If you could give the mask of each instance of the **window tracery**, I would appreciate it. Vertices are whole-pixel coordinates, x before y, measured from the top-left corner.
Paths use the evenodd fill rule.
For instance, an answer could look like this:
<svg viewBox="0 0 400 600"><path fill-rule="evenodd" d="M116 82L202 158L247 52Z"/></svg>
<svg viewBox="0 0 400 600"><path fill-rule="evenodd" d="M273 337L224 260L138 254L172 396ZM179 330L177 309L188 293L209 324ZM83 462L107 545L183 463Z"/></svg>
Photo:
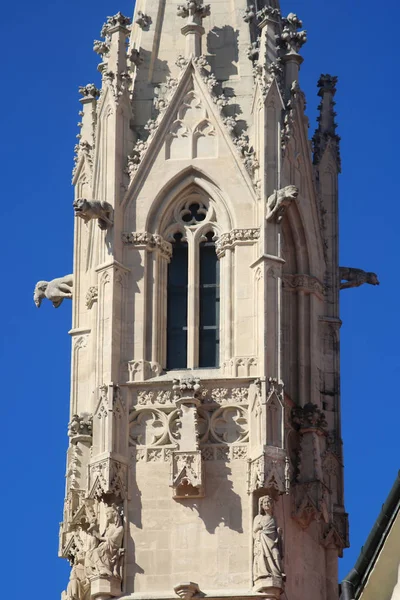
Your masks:
<svg viewBox="0 0 400 600"><path fill-rule="evenodd" d="M168 266L167 285L167 356L166 363L167 369L206 367L218 367L220 362L219 351L219 310L220 292L219 261L216 253L215 242L218 236L214 208L209 198L197 192L187 194L184 200L175 204L164 234L165 239L172 244L172 258Z"/></svg>

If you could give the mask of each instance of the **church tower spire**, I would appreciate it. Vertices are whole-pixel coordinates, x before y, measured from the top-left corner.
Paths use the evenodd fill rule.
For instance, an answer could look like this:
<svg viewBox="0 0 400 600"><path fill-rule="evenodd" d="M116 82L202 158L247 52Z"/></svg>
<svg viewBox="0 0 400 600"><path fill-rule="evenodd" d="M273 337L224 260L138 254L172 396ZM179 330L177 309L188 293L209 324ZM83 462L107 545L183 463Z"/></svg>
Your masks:
<svg viewBox="0 0 400 600"><path fill-rule="evenodd" d="M181 0L137 0L133 21L120 13L108 18L93 46L100 59L101 84L80 87L82 108L74 171L75 209L74 275L39 284L34 292L37 306L45 296L57 306L73 295L71 407L65 508L60 535L60 555L71 562L71 576L62 600L85 600L183 598L280 598L284 592L289 599L337 600L337 559L348 542L343 496L339 387L339 294L341 275L356 285L353 270L338 270L337 179L339 156L333 109L336 79L325 75L319 81L321 108L312 161L299 74L306 35L301 21L294 13L282 17L278 0Z"/></svg>

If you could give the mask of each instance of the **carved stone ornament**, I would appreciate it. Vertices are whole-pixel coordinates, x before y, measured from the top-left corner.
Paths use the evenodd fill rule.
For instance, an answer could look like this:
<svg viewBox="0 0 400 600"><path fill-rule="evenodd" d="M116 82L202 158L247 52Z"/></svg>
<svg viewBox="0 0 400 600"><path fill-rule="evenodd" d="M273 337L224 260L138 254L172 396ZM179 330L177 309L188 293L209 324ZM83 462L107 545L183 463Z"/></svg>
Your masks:
<svg viewBox="0 0 400 600"><path fill-rule="evenodd" d="M72 529L68 535L63 555L69 558L72 565L67 591L63 593L63 600L90 600L90 598L109 598L121 595L122 567L124 553L123 544L124 530L122 512L122 508L114 504L108 505L104 503L86 499L81 505L78 518L71 524ZM104 514L104 523L100 518L100 514Z"/></svg>
<svg viewBox="0 0 400 600"><path fill-rule="evenodd" d="M310 524L313 520L320 521L329 522L329 491L323 482L319 481L311 481L313 482L298 483L293 486L292 493L293 509L292 513L294 518L300 526L304 529L308 528Z"/></svg>
<svg viewBox="0 0 400 600"><path fill-rule="evenodd" d="M245 9L243 16L243 20L247 23L250 23L255 17L256 15L255 6L252 4Z"/></svg>
<svg viewBox="0 0 400 600"><path fill-rule="evenodd" d="M149 251L159 251L166 258L170 259L172 255L172 247L171 243L165 240L161 235L143 232L122 233L122 240L124 244L132 246L145 248Z"/></svg>
<svg viewBox="0 0 400 600"><path fill-rule="evenodd" d="M46 298L51 301L54 307L58 308L65 298L72 299L73 287L73 275L72 274L57 278L50 281L40 281L36 284L34 292L34 300L35 304L39 309L43 299Z"/></svg>
<svg viewBox="0 0 400 600"><path fill-rule="evenodd" d="M259 162L256 157L255 152L252 146L250 145L248 135L243 132L241 135L233 140L236 147L243 159L244 164L251 176L254 176L255 171L259 168Z"/></svg>
<svg viewBox="0 0 400 600"><path fill-rule="evenodd" d="M100 90L93 84L86 84L88 85L79 87L79 92L81 95L85 97L89 97L98 98L100 94Z"/></svg>
<svg viewBox="0 0 400 600"><path fill-rule="evenodd" d="M251 43L248 47L246 52L249 59L254 62L254 61L258 60L259 56L260 46L260 39L258 38L257 40Z"/></svg>
<svg viewBox="0 0 400 600"><path fill-rule="evenodd" d="M100 56L107 55L110 49L110 43L106 41L102 40L95 40L94 43L93 48L94 52L100 55Z"/></svg>
<svg viewBox="0 0 400 600"><path fill-rule="evenodd" d="M302 291L302 292L314 294L320 298L323 299L326 293L326 289L323 283L317 278L313 276L304 274L285 274L283 277L283 285L284 289L291 291Z"/></svg>
<svg viewBox="0 0 400 600"><path fill-rule="evenodd" d="M108 17L101 30L101 36L105 38L109 36L112 30L119 27L126 29L128 29L131 23L131 18L124 16L120 11L116 15Z"/></svg>
<svg viewBox="0 0 400 600"><path fill-rule="evenodd" d="M285 450L267 445L262 455L248 463L248 494L257 490L262 489L268 490L274 493L285 494L289 493L290 481L290 473L289 460L286 454Z"/></svg>
<svg viewBox="0 0 400 600"><path fill-rule="evenodd" d="M91 438L92 435L93 417L90 413L82 413L79 415L73 415L70 422L68 426L68 435L71 439L71 443L74 443L83 437L84 438Z"/></svg>
<svg viewBox="0 0 400 600"><path fill-rule="evenodd" d="M257 19L259 23L261 23L265 20L267 19L276 21L280 18L281 14L280 10L278 8L274 8L270 6L268 6L261 8L257 13Z"/></svg>
<svg viewBox="0 0 400 600"><path fill-rule="evenodd" d="M128 378L128 382L130 383L138 381L145 381L154 377L161 375L163 369L159 363L148 361L136 361L135 360L127 362Z"/></svg>
<svg viewBox="0 0 400 600"><path fill-rule="evenodd" d="M97 302L98 298L98 286L91 286L88 290L86 294L85 303L86 301L86 308L91 309L94 303Z"/></svg>
<svg viewBox="0 0 400 600"><path fill-rule="evenodd" d="M311 403L307 403L304 407L298 406L293 407L292 412L292 423L301 430L315 429L316 430L325 431L327 427L327 423L325 415L321 409L315 404Z"/></svg>
<svg viewBox="0 0 400 600"><path fill-rule="evenodd" d="M111 458L106 458L92 463L89 468L89 486L91 498L102 498L105 496L111 496L122 500L127 497L127 465Z"/></svg>
<svg viewBox="0 0 400 600"><path fill-rule="evenodd" d="M184 18L192 17L195 22L201 22L202 19L210 15L210 4L204 5L202 4L201 0L188 0L184 3L177 6L177 15Z"/></svg>
<svg viewBox="0 0 400 600"><path fill-rule="evenodd" d="M216 243L216 252L218 257L220 258L225 255L226 250L232 248L238 244L243 243L254 243L259 239L260 235L260 228L250 228L248 229L234 229L230 232L221 234L219 238L217 238Z"/></svg>
<svg viewBox="0 0 400 600"><path fill-rule="evenodd" d="M184 582L186 583L181 583L175 586L174 589L175 594L183 600L189 600L195 596L200 595L200 589L198 584L193 582Z"/></svg>
<svg viewBox="0 0 400 600"><path fill-rule="evenodd" d="M152 21L151 17L148 15L139 10L137 14L136 18L134 22L136 24L142 29L144 30L148 30Z"/></svg>
<svg viewBox="0 0 400 600"><path fill-rule="evenodd" d="M358 287L364 284L369 284L374 286L379 285L379 281L377 275L372 272L366 272L360 269L345 267L339 267L340 285L340 289L345 289Z"/></svg>
<svg viewBox="0 0 400 600"><path fill-rule="evenodd" d="M274 515L274 499L269 495L259 498L259 514L254 518L253 527L254 546L253 551L253 567L254 591L260 593L268 592L271 588L279 590L278 598L283 588L285 576L282 564L282 531L278 529Z"/></svg>
<svg viewBox="0 0 400 600"><path fill-rule="evenodd" d="M292 202L298 197L299 191L297 187L293 185L290 185L273 192L269 197L267 201L267 221L275 221L279 224L282 220L285 212Z"/></svg>
<svg viewBox="0 0 400 600"><path fill-rule="evenodd" d="M108 86L114 98L116 104L118 104L122 96L126 93L128 93L133 80L129 72L124 71L116 73L111 70L108 71L102 71L102 77L104 84Z"/></svg>
<svg viewBox="0 0 400 600"><path fill-rule="evenodd" d="M113 225L113 207L108 202L96 200L89 200L82 198L78 198L73 203L73 205L75 216L82 218L86 224L93 219L97 219L100 230L106 230Z"/></svg>
<svg viewBox="0 0 400 600"><path fill-rule="evenodd" d="M178 499L204 497L203 470L203 464L200 449L193 451L172 451L171 474L171 486L173 489L173 498Z"/></svg>
<svg viewBox="0 0 400 600"><path fill-rule="evenodd" d="M282 19L283 27L282 32L277 41L286 54L298 54L301 48L307 40L307 35L306 31L297 31L303 27L302 21L294 13L290 13L286 18Z"/></svg>
<svg viewBox="0 0 400 600"><path fill-rule="evenodd" d="M318 126L312 139L313 147L313 163L318 166L324 153L329 148L334 156L339 173L341 169L340 144L340 136L336 135L337 124L335 120L336 114L334 97L336 93L337 77L327 74L322 74L318 82L318 94L321 98L321 102L318 107L319 113L317 118Z"/></svg>
<svg viewBox="0 0 400 600"><path fill-rule="evenodd" d="M283 121L283 125L281 133L281 145L283 156L285 155L286 150L293 135L296 112L298 112L299 106L303 109L299 111L301 115L305 107L305 96L300 88L297 79L292 84L290 90L290 96L287 102Z"/></svg>

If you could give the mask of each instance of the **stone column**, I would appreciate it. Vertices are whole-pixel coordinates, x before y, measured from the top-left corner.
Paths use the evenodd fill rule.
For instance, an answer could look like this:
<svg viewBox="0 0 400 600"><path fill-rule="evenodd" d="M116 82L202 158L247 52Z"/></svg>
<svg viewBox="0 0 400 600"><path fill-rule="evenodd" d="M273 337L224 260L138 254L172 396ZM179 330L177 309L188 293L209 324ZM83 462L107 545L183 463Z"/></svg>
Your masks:
<svg viewBox="0 0 400 600"><path fill-rule="evenodd" d="M177 15L187 19L187 24L180 30L186 39L186 56L187 58L200 56L202 52L202 37L205 31L202 25L202 21L205 17L210 15L210 5L202 5L201 0L188 0L183 4L177 6Z"/></svg>
<svg viewBox="0 0 400 600"><path fill-rule="evenodd" d="M286 95L288 98L292 86L294 82L299 80L299 71L303 58L299 55L299 51L307 39L307 35L305 31L298 31L303 25L301 20L294 13L290 13L286 18L282 19L283 29L278 41L283 53L282 60L285 66L285 83Z"/></svg>

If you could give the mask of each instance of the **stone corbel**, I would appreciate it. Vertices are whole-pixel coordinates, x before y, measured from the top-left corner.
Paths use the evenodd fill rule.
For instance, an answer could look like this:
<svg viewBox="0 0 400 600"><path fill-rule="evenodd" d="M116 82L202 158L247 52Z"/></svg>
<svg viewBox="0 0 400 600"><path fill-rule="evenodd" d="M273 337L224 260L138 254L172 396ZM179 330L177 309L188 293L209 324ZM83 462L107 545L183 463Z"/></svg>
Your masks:
<svg viewBox="0 0 400 600"><path fill-rule="evenodd" d="M288 494L290 485L290 477L289 460L284 449L282 449L270 446L266 446L262 455L255 459L248 462L248 493L250 494L261 489L269 491L272 494Z"/></svg>
<svg viewBox="0 0 400 600"><path fill-rule="evenodd" d="M93 498L101 499L105 497L112 497L121 500L127 499L127 488L128 466L124 463L109 457L98 461L94 461L90 464L89 471L89 498Z"/></svg>

